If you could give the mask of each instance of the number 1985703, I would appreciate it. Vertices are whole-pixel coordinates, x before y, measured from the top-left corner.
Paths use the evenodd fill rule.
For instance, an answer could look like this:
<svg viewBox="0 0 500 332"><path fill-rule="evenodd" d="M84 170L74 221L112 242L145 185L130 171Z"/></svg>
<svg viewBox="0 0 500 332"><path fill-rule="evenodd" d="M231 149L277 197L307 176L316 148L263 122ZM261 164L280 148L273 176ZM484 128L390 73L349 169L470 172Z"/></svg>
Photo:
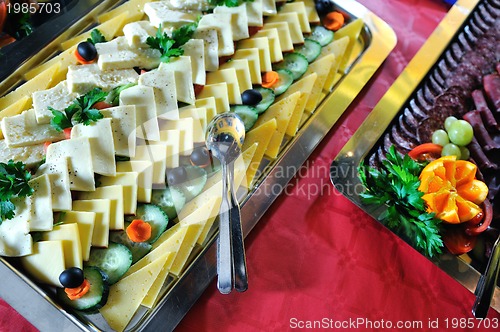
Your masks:
<svg viewBox="0 0 500 332"><path fill-rule="evenodd" d="M61 4L57 2L55 3L48 2L30 3L25 2L21 3L17 2L13 3L9 2L6 4L8 13L19 14L33 14L37 13L57 14L61 12Z"/></svg>

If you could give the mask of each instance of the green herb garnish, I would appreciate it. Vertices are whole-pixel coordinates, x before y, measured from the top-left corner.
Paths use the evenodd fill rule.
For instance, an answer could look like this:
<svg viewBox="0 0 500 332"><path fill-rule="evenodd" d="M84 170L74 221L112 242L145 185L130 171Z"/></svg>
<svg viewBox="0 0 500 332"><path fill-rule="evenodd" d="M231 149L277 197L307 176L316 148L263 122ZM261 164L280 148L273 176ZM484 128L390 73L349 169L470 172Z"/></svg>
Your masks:
<svg viewBox="0 0 500 332"><path fill-rule="evenodd" d="M169 62L171 57L178 57L183 55L184 51L181 47L188 41L191 39L198 25L198 21L196 22L190 23L180 27L172 32L172 38L166 32L162 32L162 26L160 25L158 29L155 37L148 37L146 42L151 48L159 50L161 52L161 56L160 60L163 62Z"/></svg>
<svg viewBox="0 0 500 332"><path fill-rule="evenodd" d="M252 2L255 0L208 0L208 3L212 6L221 6L232 7L236 7L246 2Z"/></svg>
<svg viewBox="0 0 500 332"><path fill-rule="evenodd" d="M364 204L386 206L387 210L383 212L379 219L383 224L403 237L418 250L430 258L434 257L442 252L443 243L439 231L440 220L432 213L427 212L425 202L422 198L423 194L418 188L420 184L419 175L423 166L406 155L402 157L391 145L381 168L377 169L367 166L362 162L358 168L359 178L367 190L360 195Z"/></svg>
<svg viewBox="0 0 500 332"><path fill-rule="evenodd" d="M31 196L34 190L29 186L28 182L31 178L31 173L26 168L24 163L20 162L16 162L10 160L6 163L0 162L0 224L7 219L12 219L15 215L15 205L11 202L11 198Z"/></svg>
<svg viewBox="0 0 500 332"><path fill-rule="evenodd" d="M71 128L74 124L82 123L85 125L90 125L91 123L103 118L102 114L98 109L92 108L94 104L105 100L108 93L98 88L94 88L93 90L75 100L70 106L66 107L64 111L55 110L55 109L49 106L48 109L52 112L53 116L50 123L56 130L61 131L67 128Z"/></svg>
<svg viewBox="0 0 500 332"><path fill-rule="evenodd" d="M119 103L119 97L121 92L133 86L138 85L135 83L128 83L128 84L116 87L110 91L106 99L108 102L114 106L117 106Z"/></svg>
<svg viewBox="0 0 500 332"><path fill-rule="evenodd" d="M90 38L87 39L87 42L89 42L95 45L95 44L100 43L106 42L106 40L105 38L100 31L101 30L95 29L94 29L91 31Z"/></svg>

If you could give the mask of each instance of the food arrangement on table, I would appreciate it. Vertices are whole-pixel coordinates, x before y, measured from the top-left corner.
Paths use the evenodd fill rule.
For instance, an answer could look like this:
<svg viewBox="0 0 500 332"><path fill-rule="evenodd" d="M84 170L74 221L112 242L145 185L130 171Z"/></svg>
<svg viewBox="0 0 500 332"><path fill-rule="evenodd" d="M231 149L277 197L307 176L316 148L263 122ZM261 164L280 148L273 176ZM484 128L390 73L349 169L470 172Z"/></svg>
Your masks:
<svg viewBox="0 0 500 332"><path fill-rule="evenodd" d="M463 20L465 24L442 37L437 29L422 49L405 71L358 131L364 134L372 132L374 137L362 143L356 134L335 160L331 167L357 167L359 179L342 179L332 173L332 181L339 184L348 181L360 183L362 189L352 199L424 255L433 260L473 291L476 285L468 280L484 271L498 233L498 190L500 134L499 128L500 84L500 51L499 47L500 5L498 1L473 2L459 1L442 24L442 30L453 20ZM414 85L415 89L395 102L388 101L403 83ZM391 112L382 118L386 126L375 128L373 119L381 117L382 108ZM410 76L411 71L418 66L429 68L421 75ZM430 51L433 46L446 40L442 50ZM467 8L470 12L463 15L453 11ZM459 261L450 259L448 255L459 256ZM466 278L460 274L470 270ZM429 53L436 57L429 59Z"/></svg>
<svg viewBox="0 0 500 332"><path fill-rule="evenodd" d="M2 262L37 283L33 288L49 295L50 301L89 326L120 331L127 327L139 329L150 315L168 302L167 291L178 289L182 280L195 273L189 271L211 248L217 233L216 221L222 196L222 182L218 164L204 145L206 126L217 113L234 112L242 118L247 132L241 155L235 162L235 187L240 187L241 199L248 201L269 177L271 171L288 157L314 123L322 120L322 107L348 80L354 62L373 52L381 51L371 58L372 71L362 79L353 77L353 94L360 90L394 45L389 35L383 47L364 37L367 23L329 1L231 1L159 2L130 0L99 16L97 25L61 44L62 52L23 73L26 82L0 98L2 140L0 148L3 188L0 231L0 254L11 258ZM328 118L331 127L352 99L346 98ZM314 149L314 143L303 152L303 159ZM370 41L380 49L370 50ZM201 275L205 283L211 279Z"/></svg>

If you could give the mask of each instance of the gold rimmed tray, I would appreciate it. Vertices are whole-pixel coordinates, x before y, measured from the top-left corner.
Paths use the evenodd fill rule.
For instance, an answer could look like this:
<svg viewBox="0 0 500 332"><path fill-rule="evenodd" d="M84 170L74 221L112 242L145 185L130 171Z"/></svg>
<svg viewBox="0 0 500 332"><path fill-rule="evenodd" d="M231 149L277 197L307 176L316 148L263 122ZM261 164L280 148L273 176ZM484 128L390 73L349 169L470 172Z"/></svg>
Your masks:
<svg viewBox="0 0 500 332"><path fill-rule="evenodd" d="M348 64L347 68L331 93L327 94L315 112L306 118L295 137L286 139L276 160L264 160L260 168L261 172L250 191L241 197L242 205L241 211L243 231L245 236L250 232L296 172L309 156L381 65L396 44L396 37L394 32L385 22L354 0L333 1L336 9L342 11L352 20L359 18L363 19L364 25ZM215 243L218 233L214 228L206 245L197 249L196 253L192 255L190 264L178 279L171 279L165 287L161 300L151 309L141 308L137 313L127 329L129 331L160 330L164 331L174 329L216 275ZM53 300L50 290L33 282L6 259L0 259L0 275L5 283L0 290L0 296L4 299L39 329L43 331L52 331L60 329L66 331L106 331L111 330L100 315L85 315L66 310ZM18 69L11 77L10 83L22 77L25 71ZM57 48L57 44L52 44L48 47ZM4 87L14 85L5 83ZM59 39L56 43L60 43L63 39ZM15 293L8 290L16 289Z"/></svg>
<svg viewBox="0 0 500 332"><path fill-rule="evenodd" d="M375 153L375 149L381 145L385 136L395 124L395 119L407 109L411 109L422 95L427 93L435 80L443 63L449 63L453 45L464 45L476 28L475 23L485 10L485 6L489 5L488 1L470 0L459 0L451 9L429 38L351 138L335 158L331 166L331 179L336 188L345 196L376 219L383 213L384 207L369 207L362 204L359 196L364 190L357 175L357 168L361 161L365 161ZM443 270L472 292L474 292L480 277L480 272L473 266L474 262L468 255L455 256L445 252L436 263ZM500 312L500 293L497 288L491 306Z"/></svg>

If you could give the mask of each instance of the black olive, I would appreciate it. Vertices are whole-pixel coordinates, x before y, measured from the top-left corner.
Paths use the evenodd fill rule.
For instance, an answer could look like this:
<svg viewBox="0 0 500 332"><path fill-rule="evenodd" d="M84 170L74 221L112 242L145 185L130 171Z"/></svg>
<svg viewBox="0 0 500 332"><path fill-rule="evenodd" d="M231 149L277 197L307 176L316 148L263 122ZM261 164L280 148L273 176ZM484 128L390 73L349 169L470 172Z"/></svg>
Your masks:
<svg viewBox="0 0 500 332"><path fill-rule="evenodd" d="M94 60L97 56L97 51L93 43L87 42L82 42L78 44L77 49L78 54L86 61L90 61Z"/></svg>
<svg viewBox="0 0 500 332"><path fill-rule="evenodd" d="M317 11L319 15L325 15L334 10L333 3L331 0L316 0L316 5L315 3L316 11Z"/></svg>
<svg viewBox="0 0 500 332"><path fill-rule="evenodd" d="M174 168L167 173L167 181L168 185L174 185L182 183L186 181L187 179L187 173L185 168L181 166L179 167Z"/></svg>
<svg viewBox="0 0 500 332"><path fill-rule="evenodd" d="M211 164L211 158L209 150L204 146L202 146L194 149L190 156L190 160L192 165L201 167L205 167Z"/></svg>
<svg viewBox="0 0 500 332"><path fill-rule="evenodd" d="M252 89L248 89L243 92L241 96L242 98L242 103L245 105L254 106L258 104L262 99L262 95L258 90Z"/></svg>
<svg viewBox="0 0 500 332"><path fill-rule="evenodd" d="M72 267L63 271L59 276L59 280L62 285L67 288L75 288L80 286L84 281L84 275L82 269L81 269L77 267Z"/></svg>

